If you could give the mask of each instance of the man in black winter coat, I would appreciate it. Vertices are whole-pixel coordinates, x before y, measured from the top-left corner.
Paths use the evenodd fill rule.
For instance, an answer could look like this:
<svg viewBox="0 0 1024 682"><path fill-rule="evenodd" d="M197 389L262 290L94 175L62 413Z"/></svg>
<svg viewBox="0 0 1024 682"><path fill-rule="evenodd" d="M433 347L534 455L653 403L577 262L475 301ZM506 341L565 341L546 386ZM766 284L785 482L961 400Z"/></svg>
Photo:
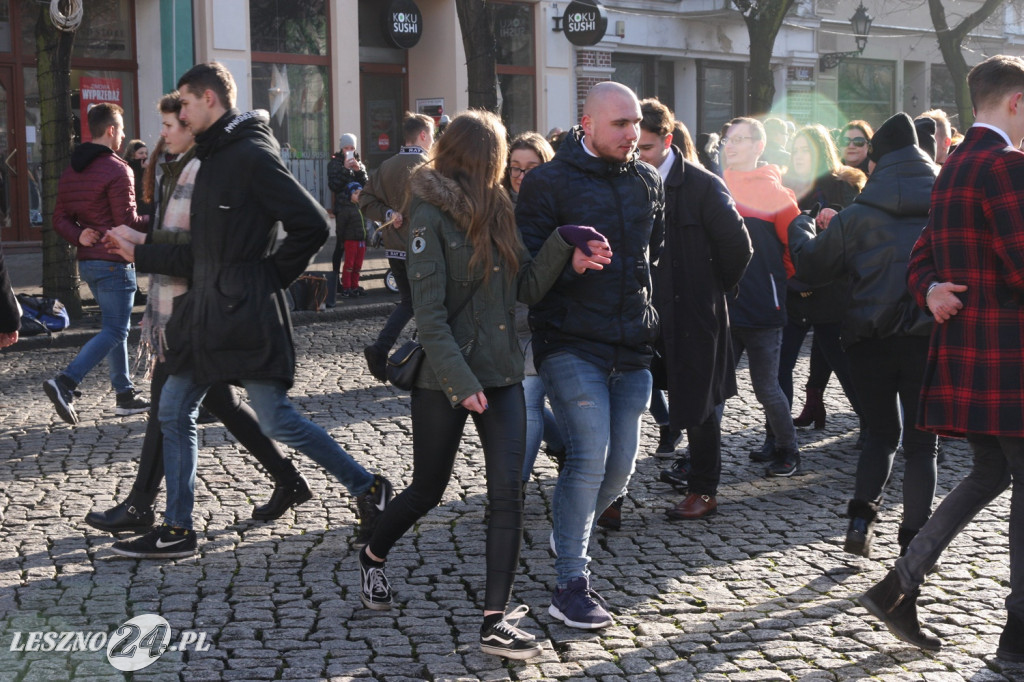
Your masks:
<svg viewBox="0 0 1024 682"><path fill-rule="evenodd" d="M569 266L542 301L530 310L535 361L568 444L567 457L556 488L553 511L557 582L549 613L574 628L599 629L615 622L589 587L586 554L595 515L622 494L633 470L638 447L640 418L649 404L652 382L649 369L658 321L652 304L651 261L656 260L663 238L663 189L656 170L636 160L635 150L641 116L636 94L620 84L607 82L596 85L587 96L581 124L568 133L553 160L532 170L522 184L515 215L526 246L535 255L552 231L562 224L590 224L608 239L615 256L602 271L577 275Z"/></svg>
<svg viewBox="0 0 1024 682"><path fill-rule="evenodd" d="M639 146L640 158L658 169L664 181L666 194L664 251L654 274L655 303L660 318L669 401L669 429L687 429L689 455L661 474L664 482L689 488L687 498L666 512L674 520L700 519L717 511L717 491L721 475L721 422L717 407L736 394L735 361L731 343L726 293L739 283L753 254L750 236L732 198L721 178L684 159L679 148L672 144L673 117L670 109L654 98L640 103L643 116Z"/></svg>
<svg viewBox="0 0 1024 682"><path fill-rule="evenodd" d="M159 417L163 433L167 504L164 525L139 539L114 543L113 552L135 558L176 558L196 553L196 538L192 525L197 448L195 421L199 405L211 384L223 381L244 385L265 435L299 450L329 470L358 500L365 536L392 493L390 483L360 466L320 427L298 414L286 396L293 382L295 359L291 324L283 290L300 275L328 237L326 213L284 166L265 111L240 112L234 108L236 86L230 73L218 62L194 66L178 82L182 103L181 118L196 134L196 157L201 160L191 202L191 243L123 246L126 257L134 259L140 270L188 278L193 286L176 301L167 330L166 363L170 374L160 400ZM287 237L269 257L276 238L276 221L282 221ZM280 490L284 497L303 495L304 489Z"/></svg>

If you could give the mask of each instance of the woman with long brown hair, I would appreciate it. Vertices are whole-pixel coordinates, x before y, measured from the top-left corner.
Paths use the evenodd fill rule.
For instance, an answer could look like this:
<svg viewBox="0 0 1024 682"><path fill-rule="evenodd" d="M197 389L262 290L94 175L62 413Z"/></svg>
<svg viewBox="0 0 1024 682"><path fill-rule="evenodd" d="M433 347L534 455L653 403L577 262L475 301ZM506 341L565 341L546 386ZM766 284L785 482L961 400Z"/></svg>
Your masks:
<svg viewBox="0 0 1024 682"><path fill-rule="evenodd" d="M365 550L360 552L361 599L368 608L384 611L392 606L392 591L384 572L384 561L393 545L424 515L440 502L450 479L465 422L472 415L484 450L490 514L487 527L486 578L481 645L483 652L521 660L540 654L541 646L535 637L511 624L529 610L522 605L505 617L522 541L522 504L520 476L524 456L525 410L522 385L523 359L514 329L514 301L537 302L564 271L571 256L573 270L601 269L612 256L605 239L591 227L560 226L532 261L520 239L510 198L501 185L508 157L505 128L496 116L486 111L469 111L454 118L432 150L432 159L413 175L408 270L417 327L425 358L412 391L413 482L387 507Z"/></svg>

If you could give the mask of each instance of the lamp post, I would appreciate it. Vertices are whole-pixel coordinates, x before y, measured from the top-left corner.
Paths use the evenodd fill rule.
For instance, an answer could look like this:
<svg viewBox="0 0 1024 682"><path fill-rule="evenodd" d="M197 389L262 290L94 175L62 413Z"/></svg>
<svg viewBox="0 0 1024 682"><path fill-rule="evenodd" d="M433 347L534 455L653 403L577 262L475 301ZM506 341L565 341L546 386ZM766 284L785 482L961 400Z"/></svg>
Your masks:
<svg viewBox="0 0 1024 682"><path fill-rule="evenodd" d="M821 56L819 65L822 72L836 67L843 60L860 56L865 49L873 20L861 2L850 20L857 47L857 51L826 53Z"/></svg>

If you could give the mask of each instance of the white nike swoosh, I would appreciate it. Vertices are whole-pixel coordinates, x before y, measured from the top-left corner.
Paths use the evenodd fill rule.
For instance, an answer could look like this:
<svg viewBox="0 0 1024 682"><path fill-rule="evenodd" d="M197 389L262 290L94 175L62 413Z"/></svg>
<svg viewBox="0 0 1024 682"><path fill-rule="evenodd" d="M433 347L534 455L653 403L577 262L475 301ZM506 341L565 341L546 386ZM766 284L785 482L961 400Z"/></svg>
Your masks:
<svg viewBox="0 0 1024 682"><path fill-rule="evenodd" d="M155 544L156 548L161 549L166 548L183 542L187 539L185 538L184 538L170 542L165 542L160 539L159 538Z"/></svg>
<svg viewBox="0 0 1024 682"><path fill-rule="evenodd" d="M386 490L382 484L381 491L379 501L375 505L378 510L383 511L386 506Z"/></svg>

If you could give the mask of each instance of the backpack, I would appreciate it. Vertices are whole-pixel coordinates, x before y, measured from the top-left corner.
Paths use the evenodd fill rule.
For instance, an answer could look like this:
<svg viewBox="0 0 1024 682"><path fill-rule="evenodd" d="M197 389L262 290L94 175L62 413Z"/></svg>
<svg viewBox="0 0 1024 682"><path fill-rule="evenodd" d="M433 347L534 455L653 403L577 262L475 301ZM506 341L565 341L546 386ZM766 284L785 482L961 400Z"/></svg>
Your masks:
<svg viewBox="0 0 1024 682"><path fill-rule="evenodd" d="M292 301L292 311L302 310L319 311L324 307L327 294L327 280L325 276L317 273L307 272L302 275L288 287L288 293Z"/></svg>
<svg viewBox="0 0 1024 682"><path fill-rule="evenodd" d="M25 336L31 336L44 333L51 334L55 331L62 331L70 325L70 319L64 305L58 299L22 294L17 294L17 299L22 309L20 335Z"/></svg>

